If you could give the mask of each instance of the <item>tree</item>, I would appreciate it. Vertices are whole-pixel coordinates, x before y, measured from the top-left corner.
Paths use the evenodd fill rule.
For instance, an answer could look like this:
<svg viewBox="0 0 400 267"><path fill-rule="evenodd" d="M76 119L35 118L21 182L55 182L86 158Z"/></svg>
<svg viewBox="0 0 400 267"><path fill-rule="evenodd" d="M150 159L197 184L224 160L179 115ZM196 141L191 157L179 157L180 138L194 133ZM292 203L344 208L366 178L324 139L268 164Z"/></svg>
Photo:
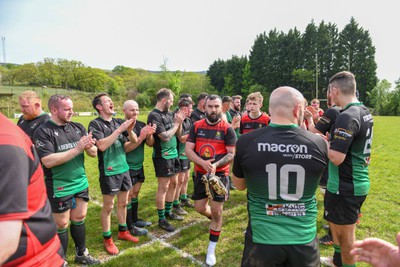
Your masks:
<svg viewBox="0 0 400 267"><path fill-rule="evenodd" d="M206 75L208 76L210 80L210 84L220 93L223 89L225 85L225 64L226 64L223 60L219 59L212 63L207 71Z"/></svg>
<svg viewBox="0 0 400 267"><path fill-rule="evenodd" d="M34 63L27 63L29 64L24 64L15 68L15 78L17 81L22 83L26 85L37 85L38 81L38 70Z"/></svg>
<svg viewBox="0 0 400 267"><path fill-rule="evenodd" d="M371 99L367 98L367 93L373 90L378 81L376 74L377 65L375 59L375 48L372 43L372 40L369 34L369 32L360 27L353 17L352 17L349 24L347 24L339 35L339 44L336 64L338 69L351 71L356 76L357 86L361 101L365 102L366 106L370 104Z"/></svg>
<svg viewBox="0 0 400 267"><path fill-rule="evenodd" d="M69 89L72 84L73 88L76 83L75 76L75 72L77 68L85 67L84 66L83 62L72 60L71 61L64 59L58 59L57 61L58 71L60 76L61 86L62 88Z"/></svg>
<svg viewBox="0 0 400 267"><path fill-rule="evenodd" d="M241 92L243 85L243 72L245 68L248 61L246 57L239 57L234 55L231 59L230 59L225 62L225 68L223 72L224 74L224 82L223 93L229 95L234 95L241 94Z"/></svg>
<svg viewBox="0 0 400 267"><path fill-rule="evenodd" d="M39 62L36 64L39 74L38 81L40 85L44 85L50 87L60 87L61 85L61 78L58 67L55 60L51 58L46 58L42 61L44 62Z"/></svg>
<svg viewBox="0 0 400 267"><path fill-rule="evenodd" d="M390 100L389 97L389 91L391 87L391 83L384 79L376 85L372 91L367 93L370 99L371 99L370 103L374 108L374 114L379 115L386 115L390 114L388 106Z"/></svg>

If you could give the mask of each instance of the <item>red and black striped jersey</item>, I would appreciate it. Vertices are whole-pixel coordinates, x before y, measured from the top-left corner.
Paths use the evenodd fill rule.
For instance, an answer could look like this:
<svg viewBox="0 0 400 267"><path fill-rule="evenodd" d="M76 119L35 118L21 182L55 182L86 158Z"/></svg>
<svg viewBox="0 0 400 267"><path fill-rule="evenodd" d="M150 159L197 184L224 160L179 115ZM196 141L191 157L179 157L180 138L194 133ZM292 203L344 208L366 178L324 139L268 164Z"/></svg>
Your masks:
<svg viewBox="0 0 400 267"><path fill-rule="evenodd" d="M4 115L0 113L0 169L2 173L0 183L0 221L22 220L22 230L20 236L19 244L16 252L5 262L3 266L61 266L64 261L62 255L63 253L57 233L57 229L52 217L51 210L47 197L42 168L40 162L30 138L17 126L7 119Z"/></svg>
<svg viewBox="0 0 400 267"><path fill-rule="evenodd" d="M259 117L255 118L252 118L248 115L250 114L246 114L242 117L240 125L240 133L243 134L250 132L256 129L268 126L270 119L270 118L267 114L263 112Z"/></svg>
<svg viewBox="0 0 400 267"><path fill-rule="evenodd" d="M214 125L211 125L207 123L206 119L201 119L203 120L196 121L190 130L189 135L187 142L195 143L195 151L198 156L205 160L211 159L215 159L213 163L217 162L224 157L227 153L227 147L234 147L236 143L236 135L233 129L226 121L222 120L218 123ZM223 173L228 176L229 172L229 164L218 167L215 173ZM206 174L207 173L202 167L195 164L195 171L202 174Z"/></svg>

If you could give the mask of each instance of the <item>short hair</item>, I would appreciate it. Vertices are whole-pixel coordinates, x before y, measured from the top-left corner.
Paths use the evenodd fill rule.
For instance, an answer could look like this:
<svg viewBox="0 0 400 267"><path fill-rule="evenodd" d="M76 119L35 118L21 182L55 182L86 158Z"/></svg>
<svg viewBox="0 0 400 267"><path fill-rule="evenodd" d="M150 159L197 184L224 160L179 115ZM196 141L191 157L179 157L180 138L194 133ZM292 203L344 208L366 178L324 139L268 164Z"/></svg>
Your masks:
<svg viewBox="0 0 400 267"><path fill-rule="evenodd" d="M186 98L192 98L192 95L188 93L182 93L179 98L181 99Z"/></svg>
<svg viewBox="0 0 400 267"><path fill-rule="evenodd" d="M167 98L174 95L172 91L173 90L171 90L167 88L162 88L157 92L156 96L156 100L159 101L163 100L161 99Z"/></svg>
<svg viewBox="0 0 400 267"><path fill-rule="evenodd" d="M62 100L71 99L70 96L60 94L56 94L54 95L53 95L49 98L48 105L49 110L51 110L52 107L54 107L58 108L59 104L60 101Z"/></svg>
<svg viewBox="0 0 400 267"><path fill-rule="evenodd" d="M311 100L311 103L316 102L318 103L316 104L320 104L320 103L319 99L314 98L314 99Z"/></svg>
<svg viewBox="0 0 400 267"><path fill-rule="evenodd" d="M242 96L240 95L234 95L236 96L232 96L232 99L233 101L237 99L241 100L242 98Z"/></svg>
<svg viewBox="0 0 400 267"><path fill-rule="evenodd" d="M29 102L32 100L37 100L41 105L41 99L38 93L34 91L30 90L28 90L23 92L19 95L18 99L21 100L26 98Z"/></svg>
<svg viewBox="0 0 400 267"><path fill-rule="evenodd" d="M222 99L222 103L226 103L227 102L231 103L232 102L232 98L229 96L223 96Z"/></svg>
<svg viewBox="0 0 400 267"><path fill-rule="evenodd" d="M193 101L192 101L188 98L181 98L178 103L178 107L180 108L183 107L187 107L191 105L193 105Z"/></svg>
<svg viewBox="0 0 400 267"><path fill-rule="evenodd" d="M210 94L212 95L208 95L206 99L206 103L208 100L214 100L219 99L222 103L222 100L220 96L215 94Z"/></svg>
<svg viewBox="0 0 400 267"><path fill-rule="evenodd" d="M135 105L139 107L138 103L134 100L126 100L123 105L123 110L124 110L130 105Z"/></svg>
<svg viewBox="0 0 400 267"><path fill-rule="evenodd" d="M199 94L197 98L197 100L198 102L202 100L207 98L209 95L208 93L204 92L203 92Z"/></svg>
<svg viewBox="0 0 400 267"><path fill-rule="evenodd" d="M99 112L99 111L96 106L100 104L101 106L101 97L104 96L108 96L108 94L106 93L101 93L97 95L93 98L92 103L93 108L98 112Z"/></svg>
<svg viewBox="0 0 400 267"><path fill-rule="evenodd" d="M255 92L250 94L249 94L246 100L246 102L251 101L257 101L257 100L261 102L259 103L263 103L263 97L261 93L259 92Z"/></svg>
<svg viewBox="0 0 400 267"><path fill-rule="evenodd" d="M329 81L330 87L335 87L339 88L341 92L345 95L354 95L356 92L356 82L354 74L348 71L344 71L337 73L331 77Z"/></svg>

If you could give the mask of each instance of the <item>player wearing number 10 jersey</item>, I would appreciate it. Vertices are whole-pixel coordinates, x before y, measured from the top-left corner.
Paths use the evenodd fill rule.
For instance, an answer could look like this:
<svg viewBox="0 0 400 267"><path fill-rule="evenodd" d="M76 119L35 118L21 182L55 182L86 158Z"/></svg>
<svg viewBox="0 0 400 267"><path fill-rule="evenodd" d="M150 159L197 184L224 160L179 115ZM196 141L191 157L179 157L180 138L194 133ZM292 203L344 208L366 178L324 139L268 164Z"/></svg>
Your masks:
<svg viewBox="0 0 400 267"><path fill-rule="evenodd" d="M302 94L294 88L286 87L280 87L272 92L270 102L271 123L266 127L251 132L240 137L237 143L233 169L233 181L239 190L247 189L249 223L246 231L245 244L242 262L242 266L276 266L279 262L280 266L319 266L319 255L316 240L316 229L317 207L315 192L327 161L327 146L323 138L302 129L298 126L303 119L304 103Z"/></svg>

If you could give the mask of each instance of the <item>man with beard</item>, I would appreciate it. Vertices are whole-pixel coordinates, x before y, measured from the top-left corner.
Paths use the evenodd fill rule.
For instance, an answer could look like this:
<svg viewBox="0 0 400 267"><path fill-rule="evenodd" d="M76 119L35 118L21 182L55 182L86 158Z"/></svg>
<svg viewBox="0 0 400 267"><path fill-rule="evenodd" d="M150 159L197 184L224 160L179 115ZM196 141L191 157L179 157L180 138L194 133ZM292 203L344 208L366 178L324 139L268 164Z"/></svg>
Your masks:
<svg viewBox="0 0 400 267"><path fill-rule="evenodd" d="M232 96L232 100L231 107L229 110L230 113L232 117L239 116L241 115L240 110L241 112L241 102L242 96L238 95L234 95L236 96Z"/></svg>
<svg viewBox="0 0 400 267"><path fill-rule="evenodd" d="M131 235L126 224L126 210L129 192L132 186L131 178L129 174L129 166L126 160L126 155L124 149L124 144L127 140L123 134L129 127L132 127L133 119L125 120L113 118L114 112L114 104L107 94L102 93L94 97L92 104L100 116L89 123L89 131L93 133L93 137L97 140L96 145L98 149L98 165L100 177L99 178L101 190L103 197L103 204L101 214L101 221L103 233L103 243L105 248L109 254L115 255L120 252L112 240L111 225L111 213L113 209L115 194L117 197L118 239L134 242L140 241Z"/></svg>
<svg viewBox="0 0 400 267"><path fill-rule="evenodd" d="M75 258L75 262L88 265L99 264L100 261L90 256L85 244L86 234L85 219L87 212L89 197L89 186L84 165L84 156L83 152L92 157L96 157L97 153L97 149L94 145L95 141L92 137L91 133L87 134L83 125L71 121L73 113L73 102L68 96L60 95L54 95L49 98L48 107L51 113L51 119L45 123L34 133L34 137L36 148L44 168L47 193L51 206L54 219L58 229L58 234L65 253L67 255L68 241L68 232L69 220L70 222L71 235L75 243L76 254Z"/></svg>
<svg viewBox="0 0 400 267"><path fill-rule="evenodd" d="M298 90L290 87L280 87L271 92L269 110L271 114L271 123L266 127L242 135L237 142L236 153L233 165L233 180L238 190L247 190L249 221L245 237L245 244L242 261L242 266L302 266L315 267L319 266L319 252L316 234L317 204L315 194L322 173L327 164L327 145L324 139L299 127L303 121L304 103L304 98Z"/></svg>
<svg viewBox="0 0 400 267"><path fill-rule="evenodd" d="M216 95L209 95L206 100L206 118L194 123L190 130L186 145L185 152L189 159L195 163L194 188L194 194L192 197L197 212L211 219L210 226L209 244L206 259L206 264L212 266L216 264L215 248L221 232L222 226L222 214L224 201L228 200L229 190L229 164L233 158L236 136L233 129L226 121L222 119L222 101L220 97Z"/></svg>
<svg viewBox="0 0 400 267"><path fill-rule="evenodd" d="M156 204L159 218L158 225L163 229L170 232L176 230L166 219L175 220L183 220L183 217L177 215L172 212L172 207L177 185L177 174L180 170L177 147L177 138L181 133L181 126L185 116L182 111L177 111L174 117L169 110L173 103L174 96L172 90L165 88L161 88L156 95L157 102L155 108L149 113L147 123L156 124L156 133L154 136L155 141L153 148L153 163L156 176L158 180L158 187L156 197Z"/></svg>
<svg viewBox="0 0 400 267"><path fill-rule="evenodd" d="M144 122L137 120L139 113L139 107L136 101L132 100L127 100L123 105L123 110L126 120L133 118L133 125L127 129L134 132L130 133L134 136L132 142L126 142L124 146L127 162L129 166L129 171L133 186L129 193L127 211L127 225L132 235L136 235L138 236L147 234L147 229L143 229L141 228L149 226L153 223L138 218L138 210L139 202L138 197L142 184L145 180L144 167L143 169L144 155L144 146L145 142L151 148L154 144L154 139L153 135L157 126L152 124L146 125ZM125 132L126 136L127 132Z"/></svg>
<svg viewBox="0 0 400 267"><path fill-rule="evenodd" d="M19 103L21 110L23 114L19 119L17 123L18 126L32 139L34 132L43 124L50 119L50 116L42 110L41 100L38 94L34 91L29 90L22 93L18 98Z"/></svg>

